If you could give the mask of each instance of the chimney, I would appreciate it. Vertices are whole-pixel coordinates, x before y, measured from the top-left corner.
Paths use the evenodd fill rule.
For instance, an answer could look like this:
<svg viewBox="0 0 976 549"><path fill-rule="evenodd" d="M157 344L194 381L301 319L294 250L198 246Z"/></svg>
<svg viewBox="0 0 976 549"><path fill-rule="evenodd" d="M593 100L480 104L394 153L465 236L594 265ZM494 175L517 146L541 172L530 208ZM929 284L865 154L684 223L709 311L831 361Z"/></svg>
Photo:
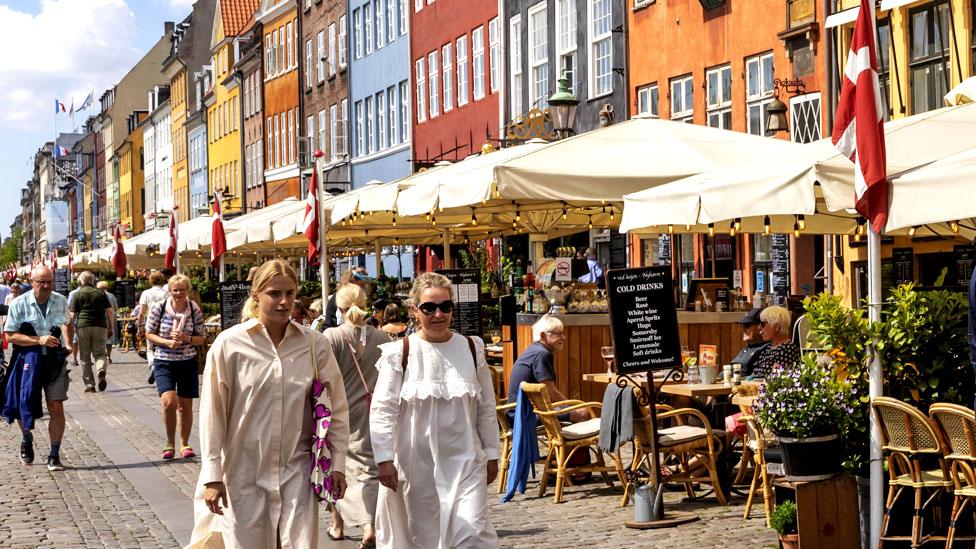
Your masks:
<svg viewBox="0 0 976 549"><path fill-rule="evenodd" d="M168 21L164 22L164 34L167 35L171 35L174 30L175 23L171 21Z"/></svg>

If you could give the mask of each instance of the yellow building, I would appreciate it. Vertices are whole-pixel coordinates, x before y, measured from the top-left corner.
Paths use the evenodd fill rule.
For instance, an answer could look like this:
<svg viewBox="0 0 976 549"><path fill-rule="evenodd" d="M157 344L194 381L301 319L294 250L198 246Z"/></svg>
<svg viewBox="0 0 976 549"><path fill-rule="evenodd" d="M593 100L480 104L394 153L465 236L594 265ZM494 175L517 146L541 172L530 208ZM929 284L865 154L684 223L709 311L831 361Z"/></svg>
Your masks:
<svg viewBox="0 0 976 549"><path fill-rule="evenodd" d="M145 112L133 113L131 123L134 129L129 134L128 139L123 143L118 152L119 162L119 200L120 210L119 221L134 234L138 234L144 231L143 205L144 177L142 158L143 144L143 128L139 124L146 116Z"/></svg>
<svg viewBox="0 0 976 549"><path fill-rule="evenodd" d="M248 0L217 3L211 43L213 83L207 98L208 180L209 192L225 191L224 211L229 214L241 213L241 171L242 133L240 129L241 112L239 88L233 75L232 68L237 59L234 40L250 20L253 8L249 12L245 9L256 3Z"/></svg>
<svg viewBox="0 0 976 549"><path fill-rule="evenodd" d="M185 124L188 91L187 72L183 63L175 62L164 66L164 72L170 79L171 128L173 157L172 172L172 179L174 203L180 211L187 212L189 204L189 173L187 157L187 140Z"/></svg>

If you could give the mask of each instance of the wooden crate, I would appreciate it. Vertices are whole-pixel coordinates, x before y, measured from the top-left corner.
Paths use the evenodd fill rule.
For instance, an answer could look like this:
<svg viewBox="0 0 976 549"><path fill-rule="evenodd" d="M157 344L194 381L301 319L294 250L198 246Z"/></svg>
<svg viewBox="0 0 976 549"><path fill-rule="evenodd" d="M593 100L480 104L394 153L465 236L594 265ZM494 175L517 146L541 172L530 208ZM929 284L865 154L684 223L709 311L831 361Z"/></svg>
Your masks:
<svg viewBox="0 0 976 549"><path fill-rule="evenodd" d="M777 501L794 498L797 506L797 519L800 544L800 549L860 549L860 530L857 486L855 478L849 475L843 475L825 481L792 483L776 482Z"/></svg>

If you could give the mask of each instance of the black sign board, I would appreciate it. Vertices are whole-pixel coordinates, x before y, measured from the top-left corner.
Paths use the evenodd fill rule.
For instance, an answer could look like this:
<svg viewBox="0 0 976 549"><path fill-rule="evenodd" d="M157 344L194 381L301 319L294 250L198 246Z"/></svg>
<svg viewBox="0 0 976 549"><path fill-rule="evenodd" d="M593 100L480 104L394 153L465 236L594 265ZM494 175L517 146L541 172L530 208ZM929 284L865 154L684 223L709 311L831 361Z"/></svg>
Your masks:
<svg viewBox="0 0 976 549"><path fill-rule="evenodd" d="M671 236L669 235L662 234L658 236L658 264L663 265L667 265L671 263Z"/></svg>
<svg viewBox="0 0 976 549"><path fill-rule="evenodd" d="M70 275L68 269L59 269L54 270L54 291L65 296L70 292Z"/></svg>
<svg viewBox="0 0 976 549"><path fill-rule="evenodd" d="M645 372L651 370L670 369L680 365L680 342L670 266L653 266L638 268L609 270L606 274L611 328L614 345L616 370L620 373Z"/></svg>
<svg viewBox="0 0 976 549"><path fill-rule="evenodd" d="M968 285L976 260L976 251L972 245L955 245L954 252L956 258L957 272L956 276L957 284L963 286Z"/></svg>
<svg viewBox="0 0 976 549"><path fill-rule="evenodd" d="M790 237L786 234L772 234L771 239L772 273L770 288L766 291L787 298L790 294Z"/></svg>
<svg viewBox="0 0 976 549"><path fill-rule="evenodd" d="M451 280L453 288L455 307L453 315L453 330L462 335L482 336L481 316L480 271L476 269L452 269L436 271Z"/></svg>
<svg viewBox="0 0 976 549"><path fill-rule="evenodd" d="M134 309L136 305L136 296L135 281L130 279L121 279L115 281L114 292L119 307L127 307L131 309Z"/></svg>
<svg viewBox="0 0 976 549"><path fill-rule="evenodd" d="M251 282L247 281L226 281L219 283L218 291L219 291L221 323L221 330L225 330L239 323L241 319L242 310L245 302L251 293Z"/></svg>
<svg viewBox="0 0 976 549"><path fill-rule="evenodd" d="M914 252L913 248L894 248L892 252L894 281L897 285L914 282Z"/></svg>

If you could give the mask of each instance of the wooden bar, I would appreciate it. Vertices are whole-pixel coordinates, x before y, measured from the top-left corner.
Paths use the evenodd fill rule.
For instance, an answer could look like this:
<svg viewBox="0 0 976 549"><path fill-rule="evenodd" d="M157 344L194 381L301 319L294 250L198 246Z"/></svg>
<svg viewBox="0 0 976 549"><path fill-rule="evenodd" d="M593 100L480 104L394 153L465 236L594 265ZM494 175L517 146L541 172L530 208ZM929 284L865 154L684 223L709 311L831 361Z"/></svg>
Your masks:
<svg viewBox="0 0 976 549"><path fill-rule="evenodd" d="M601 402L606 385L582 381L585 374L606 373L606 365L601 356L600 347L612 345L608 314L565 314L558 316L565 326L566 344L563 350L555 355L554 360L557 387L569 398ZM742 348L742 326L735 322L743 317L743 312L703 313L678 311L679 335L682 344L697 353L699 344L710 344L718 346L718 365L728 364ZM508 387L511 369L516 357L533 342L531 327L541 315L521 313L517 315L516 333L518 342L517 349L511 343L511 327L503 326L503 362L505 387Z"/></svg>

